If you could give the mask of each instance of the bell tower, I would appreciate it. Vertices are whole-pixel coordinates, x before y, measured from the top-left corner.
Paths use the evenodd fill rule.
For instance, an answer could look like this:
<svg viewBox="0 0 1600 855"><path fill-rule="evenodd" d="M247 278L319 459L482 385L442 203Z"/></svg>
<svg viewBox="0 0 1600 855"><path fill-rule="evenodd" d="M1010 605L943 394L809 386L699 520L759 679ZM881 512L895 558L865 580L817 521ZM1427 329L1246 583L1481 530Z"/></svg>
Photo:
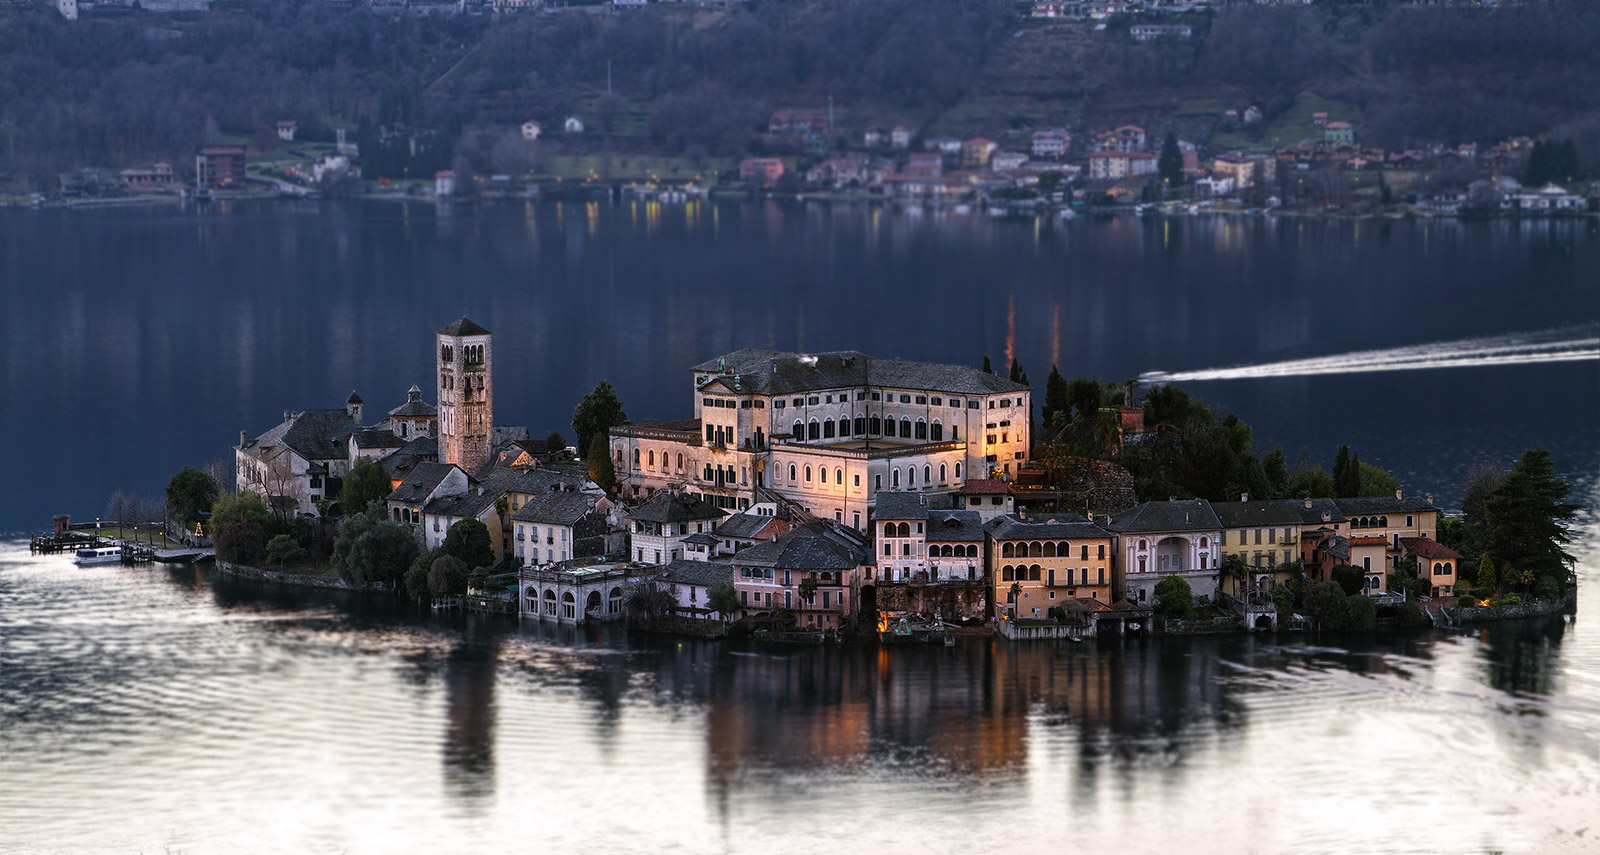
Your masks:
<svg viewBox="0 0 1600 855"><path fill-rule="evenodd" d="M476 474L489 460L493 428L492 339L490 331L463 316L436 333L438 375L437 410L440 461L458 466L470 474Z"/></svg>

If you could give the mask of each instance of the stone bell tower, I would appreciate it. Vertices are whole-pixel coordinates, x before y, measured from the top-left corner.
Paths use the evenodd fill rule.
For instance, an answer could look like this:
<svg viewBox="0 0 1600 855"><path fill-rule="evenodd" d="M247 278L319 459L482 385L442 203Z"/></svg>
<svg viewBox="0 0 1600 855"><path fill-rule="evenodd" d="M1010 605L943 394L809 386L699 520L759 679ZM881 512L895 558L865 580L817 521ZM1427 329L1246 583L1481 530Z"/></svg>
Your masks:
<svg viewBox="0 0 1600 855"><path fill-rule="evenodd" d="M436 336L438 375L437 406L439 457L441 462L455 464L468 473L476 474L489 460L493 427L492 338L489 331L471 320L464 317L438 331Z"/></svg>

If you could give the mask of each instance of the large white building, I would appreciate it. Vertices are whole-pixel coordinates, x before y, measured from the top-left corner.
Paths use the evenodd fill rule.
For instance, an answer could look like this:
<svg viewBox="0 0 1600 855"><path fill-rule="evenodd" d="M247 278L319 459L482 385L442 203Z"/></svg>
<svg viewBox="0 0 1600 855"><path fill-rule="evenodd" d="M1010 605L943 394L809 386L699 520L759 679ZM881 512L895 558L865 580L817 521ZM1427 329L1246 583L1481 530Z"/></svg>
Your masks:
<svg viewBox="0 0 1600 855"><path fill-rule="evenodd" d="M1031 393L1027 386L974 368L877 358L851 351L811 354L745 348L691 369L695 418L676 422L612 428L611 449L624 496L638 496L673 487L698 494L719 507L743 510L757 501L758 491L769 490L814 514L864 531L878 490L949 492L960 489L968 478L1011 478L1028 461Z"/></svg>

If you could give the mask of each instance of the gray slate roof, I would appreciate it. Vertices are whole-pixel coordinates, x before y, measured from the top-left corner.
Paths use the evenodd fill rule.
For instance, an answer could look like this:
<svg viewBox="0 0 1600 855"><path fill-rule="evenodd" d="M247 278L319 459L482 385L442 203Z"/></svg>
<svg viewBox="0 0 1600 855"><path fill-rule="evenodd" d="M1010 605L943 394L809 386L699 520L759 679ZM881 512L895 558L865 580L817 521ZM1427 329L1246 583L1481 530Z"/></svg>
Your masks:
<svg viewBox="0 0 1600 855"><path fill-rule="evenodd" d="M745 512L741 512L729 516L718 523L714 532L721 537L731 539L753 539L768 525L776 518Z"/></svg>
<svg viewBox="0 0 1600 855"><path fill-rule="evenodd" d="M734 567L729 564L715 563L684 559L676 559L669 564L659 578L664 582L707 587L719 583L732 583Z"/></svg>
<svg viewBox="0 0 1600 855"><path fill-rule="evenodd" d="M901 491L878 491L876 498L876 503L873 518L877 520L924 520L928 514L928 508L924 495L920 493Z"/></svg>
<svg viewBox="0 0 1600 855"><path fill-rule="evenodd" d="M870 386L903 389L917 389L956 394L977 395L1028 390L1025 385L971 367L878 358L853 351L807 354L756 348L745 348L693 367L696 372L723 372L719 378L742 391L777 395L820 390Z"/></svg>
<svg viewBox="0 0 1600 855"><path fill-rule="evenodd" d="M926 542L981 542L984 538L985 532L980 514L976 511L962 510L934 510L927 513Z"/></svg>
<svg viewBox="0 0 1600 855"><path fill-rule="evenodd" d="M423 463L438 461L438 444L434 437L422 436L413 439L404 446L383 458L382 462L393 478L403 479Z"/></svg>
<svg viewBox="0 0 1600 855"><path fill-rule="evenodd" d="M769 567L784 569L840 571L854 569L860 565L869 552L863 543L851 543L855 538L847 533L831 530L823 523L812 523L782 535L777 540L761 543L737 553L732 560L739 565Z"/></svg>
<svg viewBox="0 0 1600 855"><path fill-rule="evenodd" d="M481 485L471 484L465 494L439 497L427 503L423 510L425 514L452 516L459 517L478 517L494 504L495 499L504 493L481 488Z"/></svg>
<svg viewBox="0 0 1600 855"><path fill-rule="evenodd" d="M632 520L659 523L683 522L699 520L717 519L728 515L725 511L698 497L688 494L666 491L657 494L638 507L627 512L626 517Z"/></svg>
<svg viewBox="0 0 1600 855"><path fill-rule="evenodd" d="M417 464L398 486L388 496L389 501L415 504L424 500L456 467L450 464L433 462L424 462Z"/></svg>
<svg viewBox="0 0 1600 855"><path fill-rule="evenodd" d="M285 445L307 461L347 460L348 456L347 444L350 435L362 427L342 408L303 411L291 421L285 421L255 439L254 446Z"/></svg>
<svg viewBox="0 0 1600 855"><path fill-rule="evenodd" d="M397 449L404 447L407 442L390 431L378 428L367 428L356 434L356 443L359 448Z"/></svg>
<svg viewBox="0 0 1600 855"><path fill-rule="evenodd" d="M1378 497L1341 498L1333 500L1339 509L1346 517L1379 514L1393 514L1418 513L1439 510L1423 497L1408 497L1398 498L1391 496Z"/></svg>
<svg viewBox="0 0 1600 855"><path fill-rule="evenodd" d="M1328 498L1310 499L1310 508L1306 507L1305 500L1301 500L1297 502L1302 525L1341 523L1348 521L1340 510L1336 500ZM1322 516L1327 513L1327 520Z"/></svg>
<svg viewBox="0 0 1600 855"><path fill-rule="evenodd" d="M463 316L463 317L439 330L439 334L455 336L489 335L489 331L480 325Z"/></svg>
<svg viewBox="0 0 1600 855"><path fill-rule="evenodd" d="M683 542L697 545L714 546L719 542L717 537L711 534L703 532L698 532L687 537L683 538Z"/></svg>
<svg viewBox="0 0 1600 855"><path fill-rule="evenodd" d="M525 503L511 516L514 521L571 526L592 510L598 501L598 497L571 490L561 490L539 495Z"/></svg>
<svg viewBox="0 0 1600 855"><path fill-rule="evenodd" d="M1109 538L1112 534L1100 526L1090 522L1081 515L1068 512L1051 514L1025 520L1010 516L998 517L990 530L996 540L1060 540Z"/></svg>
<svg viewBox="0 0 1600 855"><path fill-rule="evenodd" d="M1171 500L1158 502L1147 502L1113 515L1105 528L1118 532L1218 531L1223 527L1208 501L1203 500Z"/></svg>
<svg viewBox="0 0 1600 855"><path fill-rule="evenodd" d="M1236 502L1214 502L1210 505L1224 528L1296 526L1302 524L1304 507L1301 500L1286 499L1282 500L1263 500Z"/></svg>

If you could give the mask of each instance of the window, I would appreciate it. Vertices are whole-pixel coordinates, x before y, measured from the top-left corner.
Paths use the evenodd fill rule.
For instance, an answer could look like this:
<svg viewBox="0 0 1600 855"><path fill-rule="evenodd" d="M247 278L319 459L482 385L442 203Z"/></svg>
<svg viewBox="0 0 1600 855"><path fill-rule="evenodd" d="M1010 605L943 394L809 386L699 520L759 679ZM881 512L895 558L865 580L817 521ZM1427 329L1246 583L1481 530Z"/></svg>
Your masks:
<svg viewBox="0 0 1600 855"><path fill-rule="evenodd" d="M773 409L782 409L786 407L786 403L783 399L778 399L773 402Z"/></svg>
<svg viewBox="0 0 1600 855"><path fill-rule="evenodd" d="M939 479L942 484L947 480L947 469L946 464L941 464L939 472Z"/></svg>
<svg viewBox="0 0 1600 855"><path fill-rule="evenodd" d="M907 476L907 483L908 487L914 487L916 483L915 479L916 475L914 466L907 466L906 470Z"/></svg>
<svg viewBox="0 0 1600 855"><path fill-rule="evenodd" d="M804 406L804 398L794 398L792 401L794 407L800 407Z"/></svg>
<svg viewBox="0 0 1600 855"><path fill-rule="evenodd" d="M842 486L844 483L843 475L841 467L835 467L835 483Z"/></svg>
<svg viewBox="0 0 1600 855"><path fill-rule="evenodd" d="M1003 397L1000 401L1000 406L1003 408L1009 408L1011 404L1011 400Z"/></svg>
<svg viewBox="0 0 1600 855"><path fill-rule="evenodd" d="M850 419L844 417L840 417L837 423L838 435L842 437L850 436L852 427Z"/></svg>
<svg viewBox="0 0 1600 855"><path fill-rule="evenodd" d="M880 435L882 430L880 417L876 416L872 416L869 420L869 431L871 435Z"/></svg>
<svg viewBox="0 0 1600 855"><path fill-rule="evenodd" d="M790 464L789 469L789 480L792 482L796 480L797 476L797 472L795 464Z"/></svg>
<svg viewBox="0 0 1600 855"><path fill-rule="evenodd" d="M988 408L994 409L997 403L993 400L988 401Z"/></svg>
<svg viewBox="0 0 1600 855"><path fill-rule="evenodd" d="M874 477L874 490L882 490L882 475L877 473Z"/></svg>
<svg viewBox="0 0 1600 855"><path fill-rule="evenodd" d="M829 404L833 404L833 396L828 394L825 398L825 402Z"/></svg>
<svg viewBox="0 0 1600 855"><path fill-rule="evenodd" d="M835 434L835 424L831 419L822 423L822 434L823 438L834 438Z"/></svg>
<svg viewBox="0 0 1600 855"><path fill-rule="evenodd" d="M975 400L968 400L967 405L967 409L980 409L980 405L979 401Z"/></svg>
<svg viewBox="0 0 1600 855"><path fill-rule="evenodd" d="M854 433L859 434L866 434L866 419L862 416L856 416L854 420Z"/></svg>
<svg viewBox="0 0 1600 855"><path fill-rule="evenodd" d="M807 439L818 439L820 434L820 428L819 424L816 420L812 420L809 424L807 430Z"/></svg>
<svg viewBox="0 0 1600 855"><path fill-rule="evenodd" d="M804 426L802 422L797 420L793 423L792 432L793 439L804 439Z"/></svg>
<svg viewBox="0 0 1600 855"><path fill-rule="evenodd" d="M1098 546L1098 559L1104 560L1106 556L1106 546L1102 544Z"/></svg>
<svg viewBox="0 0 1600 855"><path fill-rule="evenodd" d="M640 449L635 449L633 455L633 467L637 469L641 468L640 463L641 457L641 453Z"/></svg>
<svg viewBox="0 0 1600 855"><path fill-rule="evenodd" d="M812 479L812 468L810 465L806 465L804 470L805 482L809 483Z"/></svg>
<svg viewBox="0 0 1600 855"><path fill-rule="evenodd" d="M899 397L901 403L911 403L911 396L902 393Z"/></svg>
<svg viewBox="0 0 1600 855"><path fill-rule="evenodd" d="M683 468L683 455L679 452L676 459L676 467L680 472Z"/></svg>
<svg viewBox="0 0 1600 855"><path fill-rule="evenodd" d="M655 464L655 454L653 450L648 452L648 465L653 467Z"/></svg>
<svg viewBox="0 0 1600 855"><path fill-rule="evenodd" d="M923 474L924 484L931 484L931 467L925 464Z"/></svg>
<svg viewBox="0 0 1600 855"><path fill-rule="evenodd" d="M943 428L940 422L936 421L931 424L931 439L936 442L943 440Z"/></svg>
<svg viewBox="0 0 1600 855"><path fill-rule="evenodd" d="M866 392L858 391L855 396L855 400L859 401L866 399Z"/></svg>
<svg viewBox="0 0 1600 855"><path fill-rule="evenodd" d="M920 419L916 422L915 429L915 435L917 439L927 439L927 423Z"/></svg>
<svg viewBox="0 0 1600 855"><path fill-rule="evenodd" d="M901 424L900 436L907 438L912 437L912 429L910 419L902 419L900 424Z"/></svg>
<svg viewBox="0 0 1600 855"><path fill-rule="evenodd" d="M927 400L926 396L916 396L915 403L920 404L927 404Z"/></svg>
<svg viewBox="0 0 1600 855"><path fill-rule="evenodd" d="M891 469L891 475L892 487L897 488L900 486L900 475L898 469Z"/></svg>
<svg viewBox="0 0 1600 855"><path fill-rule="evenodd" d="M881 399L881 393L877 392L872 392L870 397L872 401L877 401Z"/></svg>
<svg viewBox="0 0 1600 855"><path fill-rule="evenodd" d="M823 484L828 484L828 472L825 466L823 467L819 467L819 482Z"/></svg>
<svg viewBox="0 0 1600 855"><path fill-rule="evenodd" d="M810 396L806 402L810 405L815 405L819 403L819 399L818 396Z"/></svg>
<svg viewBox="0 0 1600 855"><path fill-rule="evenodd" d="M962 464L958 462L954 466L954 474L955 478L960 479L962 476Z"/></svg>

